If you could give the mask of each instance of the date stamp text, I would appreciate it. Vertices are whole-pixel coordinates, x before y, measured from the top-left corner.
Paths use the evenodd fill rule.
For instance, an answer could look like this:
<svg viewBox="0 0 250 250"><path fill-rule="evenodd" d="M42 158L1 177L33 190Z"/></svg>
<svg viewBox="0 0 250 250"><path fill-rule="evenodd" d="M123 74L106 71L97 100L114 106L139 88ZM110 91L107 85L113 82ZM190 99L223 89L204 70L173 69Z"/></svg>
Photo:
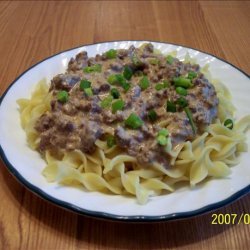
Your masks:
<svg viewBox="0 0 250 250"><path fill-rule="evenodd" d="M212 213L212 219L211 224L214 225L228 225L241 224L250 225L250 213L244 213L240 214L232 213L228 213L224 214L220 213L218 214L214 213L213 215Z"/></svg>

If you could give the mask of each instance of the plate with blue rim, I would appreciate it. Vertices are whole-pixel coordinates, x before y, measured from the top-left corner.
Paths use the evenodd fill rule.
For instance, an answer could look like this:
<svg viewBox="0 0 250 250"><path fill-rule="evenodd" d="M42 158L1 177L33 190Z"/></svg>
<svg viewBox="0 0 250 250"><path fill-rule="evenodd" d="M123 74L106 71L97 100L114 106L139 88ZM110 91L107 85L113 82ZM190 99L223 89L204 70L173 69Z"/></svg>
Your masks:
<svg viewBox="0 0 250 250"><path fill-rule="evenodd" d="M229 89L232 95L233 102L237 109L236 118L240 118L249 113L249 104L250 82L249 75L230 63L208 53L176 44L152 41L113 41L84 45L63 51L47 58L37 63L28 69L15 79L1 96L0 105L0 155L7 168L24 186L44 199L66 209L88 216L113 220L141 222L166 221L191 217L216 209L234 201L250 191L250 156L249 151L241 155L240 162L237 166L232 167L232 173L228 178L211 179L196 187L182 186L172 193L153 197L144 205L139 205L134 197L93 192L82 189L47 182L41 173L46 163L37 152L30 149L26 142L26 135L20 124L20 116L16 100L20 98L29 98L34 86L44 77L48 83L57 74L65 72L69 60L81 51L87 51L89 56L100 54L110 49L116 49L127 48L132 45L137 47L146 42L150 42L165 55L172 51L177 51L177 57L183 61L187 52L202 66L209 63L212 76L222 81ZM250 136L248 132L246 141L250 146Z"/></svg>

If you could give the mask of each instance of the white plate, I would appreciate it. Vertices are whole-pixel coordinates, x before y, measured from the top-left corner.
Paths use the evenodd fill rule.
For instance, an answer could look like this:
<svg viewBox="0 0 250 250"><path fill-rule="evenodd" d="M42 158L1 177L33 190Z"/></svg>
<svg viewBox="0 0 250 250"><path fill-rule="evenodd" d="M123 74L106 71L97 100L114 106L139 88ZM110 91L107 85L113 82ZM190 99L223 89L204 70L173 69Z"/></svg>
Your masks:
<svg viewBox="0 0 250 250"><path fill-rule="evenodd" d="M228 178L210 180L203 185L193 189L189 187L183 187L171 194L151 198L146 205L139 205L135 198L124 197L117 195L108 195L96 192L90 192L69 187L64 187L55 183L49 184L41 174L41 172L45 165L45 163L37 152L31 150L26 143L26 136L20 125L20 120L16 99L29 97L34 86L38 81L45 77L49 83L52 77L59 73L63 73L67 66L69 59L81 51L86 50L91 57L97 53L101 53L111 48L127 48L131 45L139 46L146 41L116 41L83 46L65 51L50 57L36 64L19 76L10 86L2 96L0 105L0 152L2 158L10 172L16 176L19 181L32 191L42 197L62 207L84 214L91 216L117 220L132 221L149 221L166 220L189 217L206 212L224 205L236 199L250 191L250 156L249 152L242 155L240 164L232 168L232 173ZM250 83L249 76L229 63L203 52L177 45L157 42L152 42L155 47L165 53L175 50L178 52L178 58L183 59L187 51L193 57L195 57L200 65L210 64L210 70L214 78L219 78L224 84L228 86L233 96L233 101L238 111L237 118L250 113L249 103ZM250 137L248 133L248 143L250 146Z"/></svg>

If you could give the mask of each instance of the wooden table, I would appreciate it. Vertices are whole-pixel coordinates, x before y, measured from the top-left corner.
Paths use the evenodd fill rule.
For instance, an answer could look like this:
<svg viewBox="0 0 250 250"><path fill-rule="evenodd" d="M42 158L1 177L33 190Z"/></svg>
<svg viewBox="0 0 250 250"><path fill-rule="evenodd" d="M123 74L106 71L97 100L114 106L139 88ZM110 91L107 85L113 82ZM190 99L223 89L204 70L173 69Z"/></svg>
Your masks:
<svg viewBox="0 0 250 250"><path fill-rule="evenodd" d="M250 73L250 2L242 1L229 2L223 1L190 1L176 2L152 1L68 2L59 1L55 2L7 2L0 2L0 90L1 94L16 77L33 64L57 52L86 43L126 39L157 40L185 45L206 51L229 61L246 72ZM0 164L0 249L68 249L188 249L250 249L250 226L242 224L238 225L211 225L211 219L212 212L201 216L180 221L175 221L151 224L130 224L92 219L69 212L55 206L39 198L19 184L7 170L1 161ZM232 204L217 210L216 213L250 213L250 195L246 195Z"/></svg>

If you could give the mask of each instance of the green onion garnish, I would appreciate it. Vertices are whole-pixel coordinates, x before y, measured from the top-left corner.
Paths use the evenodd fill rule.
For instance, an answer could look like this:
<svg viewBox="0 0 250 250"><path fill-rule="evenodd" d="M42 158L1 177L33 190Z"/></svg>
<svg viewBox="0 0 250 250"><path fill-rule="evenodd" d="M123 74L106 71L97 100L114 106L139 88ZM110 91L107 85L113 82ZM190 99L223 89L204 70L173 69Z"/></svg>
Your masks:
<svg viewBox="0 0 250 250"><path fill-rule="evenodd" d="M168 141L168 138L166 136L160 135L158 137L157 135L157 139L158 145L159 143L162 147L163 146L167 145Z"/></svg>
<svg viewBox="0 0 250 250"><path fill-rule="evenodd" d="M181 108L183 108L187 106L188 104L187 100L183 97L179 97L176 102Z"/></svg>
<svg viewBox="0 0 250 250"><path fill-rule="evenodd" d="M167 80L163 80L163 82L161 83L159 83L155 85L155 89L158 91L166 88L169 87L169 82Z"/></svg>
<svg viewBox="0 0 250 250"><path fill-rule="evenodd" d="M147 76L143 76L139 83L139 85L141 88L143 90L147 89L149 86L149 81Z"/></svg>
<svg viewBox="0 0 250 250"><path fill-rule="evenodd" d="M187 94L187 90L185 88L181 87L177 87L176 90L176 92L180 95L186 96Z"/></svg>
<svg viewBox="0 0 250 250"><path fill-rule="evenodd" d="M116 77L117 83L121 85L125 83L126 81L126 80L123 75L119 74L117 74Z"/></svg>
<svg viewBox="0 0 250 250"><path fill-rule="evenodd" d="M182 77L178 77L173 79L175 87L179 87L188 88L192 86L191 80L189 79L187 79Z"/></svg>
<svg viewBox="0 0 250 250"><path fill-rule="evenodd" d="M101 72L102 70L102 65L100 64L94 64L96 65L89 66L84 68L83 71L85 73L86 73Z"/></svg>
<svg viewBox="0 0 250 250"><path fill-rule="evenodd" d="M93 93L91 88L85 88L84 91L87 96L93 96Z"/></svg>
<svg viewBox="0 0 250 250"><path fill-rule="evenodd" d="M110 75L107 80L111 85L115 85L113 84L120 85L125 91L126 93L130 87L130 85L126 80L124 76L120 74L112 74L114 75Z"/></svg>
<svg viewBox="0 0 250 250"><path fill-rule="evenodd" d="M166 58L167 63L171 65L174 61L174 57L173 57L170 55L169 54Z"/></svg>
<svg viewBox="0 0 250 250"><path fill-rule="evenodd" d="M106 108L110 107L113 100L113 97L112 96L108 96L102 100L100 104L100 105L102 108Z"/></svg>
<svg viewBox="0 0 250 250"><path fill-rule="evenodd" d="M64 103L68 101L69 97L68 92L63 90L63 91L58 92L57 95L57 100L62 103Z"/></svg>
<svg viewBox="0 0 250 250"><path fill-rule="evenodd" d="M119 91L115 88L112 88L110 92L110 93L113 97L114 99L118 99L120 95Z"/></svg>
<svg viewBox="0 0 250 250"><path fill-rule="evenodd" d="M105 54L108 59L112 59L116 58L117 54L117 51L113 49L110 49L110 50L105 53Z"/></svg>
<svg viewBox="0 0 250 250"><path fill-rule="evenodd" d="M143 124L143 122L140 117L135 114L136 113L131 113L129 117L125 120L125 125L133 129L137 129L141 127Z"/></svg>
<svg viewBox="0 0 250 250"><path fill-rule="evenodd" d="M163 84L164 88L168 88L169 86L169 82L167 80L163 80Z"/></svg>
<svg viewBox="0 0 250 250"><path fill-rule="evenodd" d="M160 83L159 83L155 85L155 89L158 91L164 89L164 85Z"/></svg>
<svg viewBox="0 0 250 250"><path fill-rule="evenodd" d="M126 65L124 68L123 75L125 79L130 80L132 77L133 73L132 69L128 66Z"/></svg>
<svg viewBox="0 0 250 250"><path fill-rule="evenodd" d="M233 120L229 119L226 119L224 123L224 126L228 128L229 129L233 129L234 123L233 125Z"/></svg>
<svg viewBox="0 0 250 250"><path fill-rule="evenodd" d="M112 85L117 83L117 77L114 73L113 75L109 75L108 79L106 80Z"/></svg>
<svg viewBox="0 0 250 250"><path fill-rule="evenodd" d="M129 89L131 85L127 82L126 82L122 84L122 86L125 92L127 92Z"/></svg>
<svg viewBox="0 0 250 250"><path fill-rule="evenodd" d="M148 116L149 120L152 122L156 121L158 116L157 117L157 112L156 114L155 110L151 109L150 111L149 109Z"/></svg>
<svg viewBox="0 0 250 250"><path fill-rule="evenodd" d="M107 80L111 85L117 84L118 85L123 86L126 82L126 80L123 75L119 74L113 74L109 76Z"/></svg>
<svg viewBox="0 0 250 250"><path fill-rule="evenodd" d="M159 64L159 59L155 58L150 58L149 61L150 64L155 65Z"/></svg>
<svg viewBox="0 0 250 250"><path fill-rule="evenodd" d="M184 110L188 118L194 134L195 134L197 129L195 125L193 120L192 113L188 107L185 107Z"/></svg>
<svg viewBox="0 0 250 250"><path fill-rule="evenodd" d="M118 100L112 103L112 113L116 113L118 110L122 110L124 108L125 104L126 103L122 100Z"/></svg>
<svg viewBox="0 0 250 250"><path fill-rule="evenodd" d="M167 129L163 128L164 129L159 130L157 136L157 142L162 146L164 146L168 144L168 137L169 133Z"/></svg>
<svg viewBox="0 0 250 250"><path fill-rule="evenodd" d="M81 79L80 85L80 89L83 90L87 88L90 88L91 84L91 82L87 80L83 79L82 81Z"/></svg>
<svg viewBox="0 0 250 250"><path fill-rule="evenodd" d="M169 137L167 138L168 140L167 144L164 149L165 151L165 152L169 153L172 149L172 147L171 138Z"/></svg>
<svg viewBox="0 0 250 250"><path fill-rule="evenodd" d="M137 67L141 66L142 64L142 62L139 57L135 54L134 53L131 59L133 64Z"/></svg>
<svg viewBox="0 0 250 250"><path fill-rule="evenodd" d="M169 101L167 101L167 112L172 112L172 113L176 112L176 106L173 102Z"/></svg>
<svg viewBox="0 0 250 250"><path fill-rule="evenodd" d="M115 145L116 145L115 137L111 135L107 137L107 146L110 148L114 146Z"/></svg>
<svg viewBox="0 0 250 250"><path fill-rule="evenodd" d="M188 78L191 79L195 78L196 76L197 78L197 73L193 71L190 71L188 74Z"/></svg>
<svg viewBox="0 0 250 250"><path fill-rule="evenodd" d="M165 137L169 135L169 133L167 129L164 128L158 131L158 137L160 135L165 136Z"/></svg>

